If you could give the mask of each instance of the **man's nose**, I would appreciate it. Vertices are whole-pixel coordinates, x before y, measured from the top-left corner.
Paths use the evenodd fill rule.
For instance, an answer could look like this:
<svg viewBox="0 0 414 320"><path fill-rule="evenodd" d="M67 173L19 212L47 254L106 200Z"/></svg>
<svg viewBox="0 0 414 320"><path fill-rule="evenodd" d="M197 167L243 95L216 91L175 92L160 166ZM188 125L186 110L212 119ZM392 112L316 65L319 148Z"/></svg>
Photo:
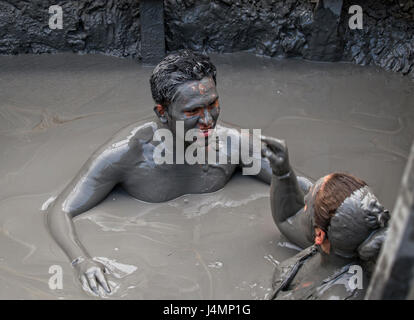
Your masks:
<svg viewBox="0 0 414 320"><path fill-rule="evenodd" d="M201 123L206 126L211 124L212 122L212 117L208 109L206 108L205 108L202 113L201 117L199 119L200 123Z"/></svg>

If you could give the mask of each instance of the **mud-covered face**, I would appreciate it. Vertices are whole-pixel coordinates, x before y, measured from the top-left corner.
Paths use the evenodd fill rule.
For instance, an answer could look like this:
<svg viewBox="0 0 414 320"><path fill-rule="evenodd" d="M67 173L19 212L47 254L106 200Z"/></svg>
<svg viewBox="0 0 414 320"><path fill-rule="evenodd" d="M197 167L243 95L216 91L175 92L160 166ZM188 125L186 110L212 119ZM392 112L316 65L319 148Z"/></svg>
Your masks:
<svg viewBox="0 0 414 320"><path fill-rule="evenodd" d="M216 87L214 80L210 77L206 77L198 81L189 81L179 86L174 96L173 101L168 107L168 124L170 129L174 135L181 135L177 132L176 123L178 121L184 121L184 134L191 129L197 129L201 130L200 134L204 136L207 140L209 129L214 129L220 112L220 109ZM185 137L177 137L180 139Z"/></svg>

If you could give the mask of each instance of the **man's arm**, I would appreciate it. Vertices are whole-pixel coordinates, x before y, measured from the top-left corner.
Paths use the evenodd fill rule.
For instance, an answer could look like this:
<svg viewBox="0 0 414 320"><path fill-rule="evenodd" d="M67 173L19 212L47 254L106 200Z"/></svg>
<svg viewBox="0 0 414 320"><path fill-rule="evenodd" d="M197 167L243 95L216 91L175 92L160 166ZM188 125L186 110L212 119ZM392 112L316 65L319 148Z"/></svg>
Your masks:
<svg viewBox="0 0 414 320"><path fill-rule="evenodd" d="M251 174L256 178L266 183L267 184L271 184L272 170L269 161L267 158L261 156L261 151L262 145L260 136L256 136L256 144L254 144L253 136L250 132L243 137L243 132L240 127L230 123L221 121L220 129L227 134L235 136L238 141L239 150L242 152L238 153L239 159L239 169L243 170L243 168L252 168L253 166L257 166L257 162L260 162L258 172ZM246 147L248 144L248 149L241 149ZM255 170L251 170L254 172Z"/></svg>
<svg viewBox="0 0 414 320"><path fill-rule="evenodd" d="M274 220L280 231L291 241L303 248L312 245L311 237L312 235L312 224L310 214L304 210L304 191L310 190L310 182L304 178L298 179L296 176L289 163L287 146L283 141L273 138L263 137L264 146L262 155L269 159L269 162L272 169L271 188L270 195L272 214Z"/></svg>
<svg viewBox="0 0 414 320"><path fill-rule="evenodd" d="M269 160L265 157L261 157L260 162L260 170L258 174L255 177L260 180L266 183L267 184L271 184L272 176L272 169L270 165Z"/></svg>
<svg viewBox="0 0 414 320"><path fill-rule="evenodd" d="M122 168L121 164L125 153L125 144L118 146L114 144L101 148L86 162L78 174L57 198L52 205L48 208L47 217L47 225L52 236L66 254L77 271L84 286L88 287L96 294L98 294L98 283L108 292L111 292L104 275L104 266L93 260L79 240L76 233L72 219L76 216L90 209L95 206L106 197L116 184L120 182L122 178Z"/></svg>

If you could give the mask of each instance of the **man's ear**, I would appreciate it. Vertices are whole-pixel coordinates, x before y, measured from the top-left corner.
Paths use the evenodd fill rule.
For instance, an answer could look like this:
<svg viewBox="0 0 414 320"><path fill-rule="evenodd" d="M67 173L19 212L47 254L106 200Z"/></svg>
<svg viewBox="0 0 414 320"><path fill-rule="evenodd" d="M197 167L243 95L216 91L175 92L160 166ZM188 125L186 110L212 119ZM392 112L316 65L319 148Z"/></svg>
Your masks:
<svg viewBox="0 0 414 320"><path fill-rule="evenodd" d="M326 239L326 235L325 231L324 231L318 227L315 227L315 244L318 245L322 245L322 244L325 240Z"/></svg>
<svg viewBox="0 0 414 320"><path fill-rule="evenodd" d="M154 107L154 111L160 120L163 124L167 123L167 112L165 107L160 104L158 104Z"/></svg>

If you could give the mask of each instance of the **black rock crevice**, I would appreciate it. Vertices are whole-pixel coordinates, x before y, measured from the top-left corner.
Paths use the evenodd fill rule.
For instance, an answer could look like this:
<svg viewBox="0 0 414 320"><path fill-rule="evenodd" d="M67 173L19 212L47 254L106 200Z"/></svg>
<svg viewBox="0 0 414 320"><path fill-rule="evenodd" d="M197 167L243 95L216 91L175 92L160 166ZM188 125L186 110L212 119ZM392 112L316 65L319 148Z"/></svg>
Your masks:
<svg viewBox="0 0 414 320"><path fill-rule="evenodd" d="M376 65L388 70L414 75L414 0L241 0L164 0L164 22L166 49L170 51L186 48L207 52L228 52L247 51L257 54L272 57L301 57L312 60L331 61L349 61L362 65ZM84 0L80 1L50 0L0 0L0 54L43 53L53 53L69 51L81 53L100 53L122 57L141 58L140 14L140 4L138 0ZM48 7L55 4L63 6L64 28L60 30L51 30L48 26L49 15ZM356 4L363 8L364 26L362 30L352 30L348 27L349 7Z"/></svg>

